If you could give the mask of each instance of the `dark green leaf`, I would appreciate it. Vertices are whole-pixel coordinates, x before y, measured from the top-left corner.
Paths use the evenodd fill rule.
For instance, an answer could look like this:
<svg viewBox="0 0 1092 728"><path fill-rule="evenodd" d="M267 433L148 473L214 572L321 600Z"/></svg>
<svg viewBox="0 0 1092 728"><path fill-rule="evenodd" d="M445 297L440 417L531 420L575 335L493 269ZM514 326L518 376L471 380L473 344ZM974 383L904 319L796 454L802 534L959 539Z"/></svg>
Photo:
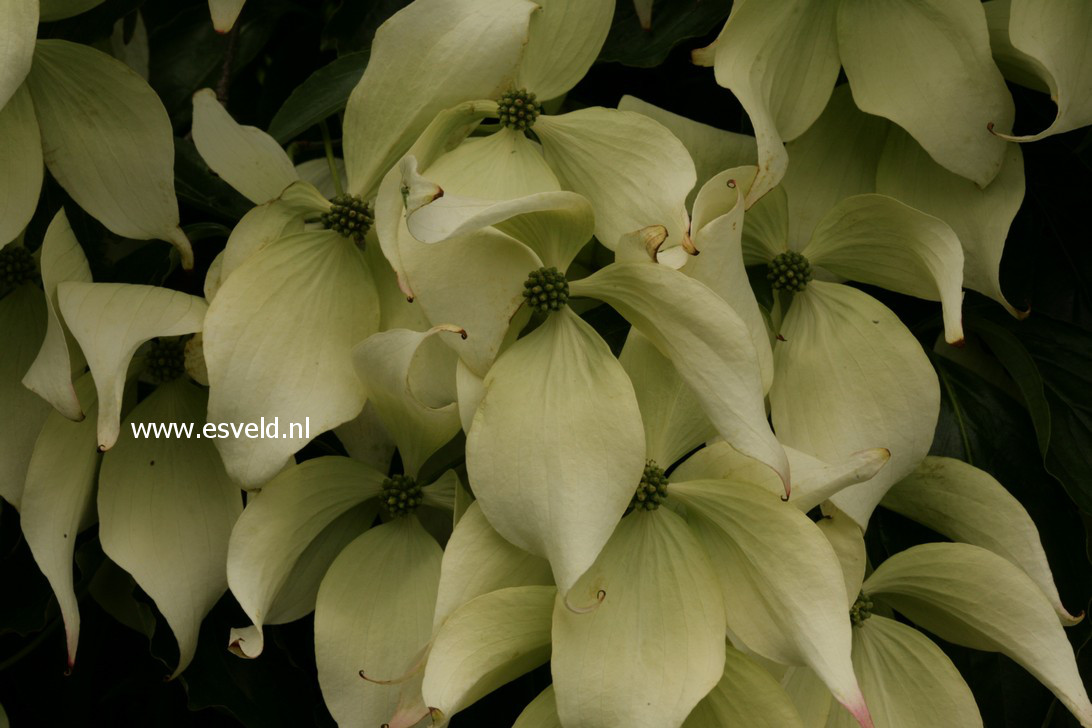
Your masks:
<svg viewBox="0 0 1092 728"><path fill-rule="evenodd" d="M355 2L347 0L334 12L323 31L322 38L322 48L335 50L340 55L369 49L377 29L389 17L410 3L410 0L373 0L369 2Z"/></svg>
<svg viewBox="0 0 1092 728"><path fill-rule="evenodd" d="M973 311L967 316L968 328L980 334L1019 387L1035 425L1039 447L1047 468L1063 485L1075 503L1087 512L1092 513L1092 350L1092 336L1077 327L1038 314L1020 322L1007 317L991 308L979 313Z"/></svg>
<svg viewBox="0 0 1092 728"><path fill-rule="evenodd" d="M265 650L259 659L248 660L235 656L226 649L226 638L231 628L247 624L249 620L228 594L213 610L203 623L194 661L180 678L186 689L191 710L212 707L227 711L243 725L253 728L268 728L322 725L332 725L332 721L322 704L314 674L314 646L310 638L312 621L308 618L286 625L266 628ZM283 646L283 639L299 642L290 653ZM302 660L300 665L294 664L292 655Z"/></svg>
<svg viewBox="0 0 1092 728"><path fill-rule="evenodd" d="M978 315L968 312L964 318L966 328L980 336L1010 375L1020 390L1035 427L1040 451L1044 456L1047 452L1050 440L1050 410L1045 396L1042 378L1033 358L1015 334L1003 326Z"/></svg>
<svg viewBox="0 0 1092 728"><path fill-rule="evenodd" d="M175 137L175 181L176 193L181 200L192 205L202 212L233 222L242 217L253 206L248 200L213 173L209 169L191 141Z"/></svg>
<svg viewBox="0 0 1092 728"><path fill-rule="evenodd" d="M1037 526L1064 605L1076 613L1083 609L1092 595L1083 522L1054 478L1043 468L1032 424L1024 408L1009 394L965 368L935 355L932 359L942 383L942 406L931 453L970 461L995 477L1025 508ZM1007 658L941 643L969 684L980 706L986 726L1012 728L1042 725L1053 699L1049 692L1021 668ZM920 527L879 508L869 528L870 555L875 560L878 552L899 550L921 540ZM1089 624L1083 623L1066 631L1073 645L1081 645L1088 635Z"/></svg>
<svg viewBox="0 0 1092 728"><path fill-rule="evenodd" d="M127 17L142 5L145 0L107 0L100 5L86 12L63 20L41 24L39 31L39 38L60 38L86 44L92 44L96 41L109 38L117 21Z"/></svg>
<svg viewBox="0 0 1092 728"><path fill-rule="evenodd" d="M581 314L581 317L595 329L608 345L615 356L619 355L623 347L630 328L630 323L608 304L601 304Z"/></svg>
<svg viewBox="0 0 1092 728"><path fill-rule="evenodd" d="M192 113L192 95L202 87L216 87L221 75L230 39L215 32L212 27L207 5L201 4L182 11L166 25L150 32L150 85L159 95L171 118L176 130L183 130L189 125ZM241 20L231 73L232 79L263 50L284 10L280 2L263 3L262 13L250 13Z"/></svg>
<svg viewBox="0 0 1092 728"><path fill-rule="evenodd" d="M90 594L105 611L124 625L150 639L155 632L156 620L152 609L134 597L134 592L138 588L134 579L120 567L108 558L104 558L90 582Z"/></svg>
<svg viewBox="0 0 1092 728"><path fill-rule="evenodd" d="M24 636L43 629L51 616L59 616L51 588L35 562L21 531L18 512L4 501L0 501L0 575L4 580L4 593L19 595L17 599L0 599L0 637L13 633ZM19 641L0 639L0 663L19 649Z"/></svg>
<svg viewBox="0 0 1092 728"><path fill-rule="evenodd" d="M671 50L684 41L706 35L727 17L732 5L722 0L661 0L653 5L651 28L646 31L640 26L632 0L618 0L611 29L598 60L645 68L654 67L664 62Z"/></svg>
<svg viewBox="0 0 1092 728"><path fill-rule="evenodd" d="M281 143L285 144L313 125L343 109L350 94L362 75L368 62L369 52L363 51L345 55L317 71L301 85L295 89L276 114L269 126L269 133Z"/></svg>

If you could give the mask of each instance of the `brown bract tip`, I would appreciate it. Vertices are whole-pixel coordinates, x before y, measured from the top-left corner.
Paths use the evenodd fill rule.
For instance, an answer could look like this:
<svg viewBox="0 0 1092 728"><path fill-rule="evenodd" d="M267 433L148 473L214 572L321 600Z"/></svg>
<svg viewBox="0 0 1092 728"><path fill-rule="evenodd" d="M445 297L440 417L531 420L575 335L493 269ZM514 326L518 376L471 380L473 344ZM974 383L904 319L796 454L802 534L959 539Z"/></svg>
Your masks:
<svg viewBox="0 0 1092 728"><path fill-rule="evenodd" d="M563 598L563 602L566 608L570 611L577 614L585 614L595 611L602 603L605 599L607 592L603 589L598 589L596 596L596 602L590 605L581 607L575 606L570 603L568 599L568 594Z"/></svg>
<svg viewBox="0 0 1092 728"><path fill-rule="evenodd" d="M658 252L668 236L667 229L661 225L653 225L643 228L640 232L644 245L646 251L652 261L657 263L658 257Z"/></svg>
<svg viewBox="0 0 1092 728"><path fill-rule="evenodd" d="M692 256L696 256L701 252L696 248L688 230L683 236L681 245L687 253Z"/></svg>

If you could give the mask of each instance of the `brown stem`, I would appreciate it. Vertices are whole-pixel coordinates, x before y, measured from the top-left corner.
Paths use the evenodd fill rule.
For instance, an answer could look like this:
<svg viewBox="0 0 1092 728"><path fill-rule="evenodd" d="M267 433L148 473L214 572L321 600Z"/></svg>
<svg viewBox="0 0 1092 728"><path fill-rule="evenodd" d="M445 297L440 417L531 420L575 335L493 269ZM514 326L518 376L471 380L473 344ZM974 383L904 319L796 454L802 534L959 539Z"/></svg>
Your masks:
<svg viewBox="0 0 1092 728"><path fill-rule="evenodd" d="M239 31L242 23L237 20L228 35L226 48L223 61L221 74L216 91L217 98L223 106L227 106L229 90L231 79L231 74L238 42Z"/></svg>

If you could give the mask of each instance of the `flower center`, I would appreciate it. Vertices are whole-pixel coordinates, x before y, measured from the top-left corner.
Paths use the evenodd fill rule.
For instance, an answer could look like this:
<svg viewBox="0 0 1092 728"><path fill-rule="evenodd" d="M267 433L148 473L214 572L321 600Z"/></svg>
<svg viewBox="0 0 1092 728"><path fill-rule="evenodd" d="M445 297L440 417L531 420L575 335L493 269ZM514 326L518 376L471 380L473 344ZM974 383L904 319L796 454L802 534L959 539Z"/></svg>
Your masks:
<svg viewBox="0 0 1092 728"><path fill-rule="evenodd" d="M665 477L663 469L659 468L654 461L650 460L646 464L643 474L630 505L630 509L642 509L651 511L659 508L667 496L668 479Z"/></svg>
<svg viewBox="0 0 1092 728"><path fill-rule="evenodd" d="M792 292L801 292L805 289L808 282L812 280L812 273L809 261L800 252L788 251L777 256L769 263L767 277L774 290L786 290Z"/></svg>
<svg viewBox="0 0 1092 728"><path fill-rule="evenodd" d="M541 107L537 102L535 94L524 89L505 92L498 101L500 123L505 127L522 131L532 128L541 111Z"/></svg>
<svg viewBox="0 0 1092 728"><path fill-rule="evenodd" d="M422 489L411 476L403 475L395 475L383 480L381 496L381 501L392 516L397 517L404 516L414 512L423 500Z"/></svg>
<svg viewBox="0 0 1092 728"><path fill-rule="evenodd" d="M178 378L185 373L185 357L184 352L185 342L180 339L155 339L152 344L145 361L145 371L155 380L161 384Z"/></svg>
<svg viewBox="0 0 1092 728"><path fill-rule="evenodd" d="M872 611L874 608L874 604L872 600L862 592L861 592L856 600L850 609L850 618L854 626L859 626L872 615Z"/></svg>
<svg viewBox="0 0 1092 728"><path fill-rule="evenodd" d="M354 239L358 244L363 244L366 235L374 221L373 214L367 205L361 198L347 194L342 194L331 199L331 210L322 214L321 220L325 228L335 231L345 237Z"/></svg>
<svg viewBox="0 0 1092 728"><path fill-rule="evenodd" d="M569 288L566 276L554 267L546 268L544 267L530 273L524 284L523 296L531 308L543 313L559 310L568 303L569 295Z"/></svg>
<svg viewBox="0 0 1092 728"><path fill-rule="evenodd" d="M13 244L0 250L0 281L12 286L18 285L34 278L37 273L37 267L31 253L23 245Z"/></svg>

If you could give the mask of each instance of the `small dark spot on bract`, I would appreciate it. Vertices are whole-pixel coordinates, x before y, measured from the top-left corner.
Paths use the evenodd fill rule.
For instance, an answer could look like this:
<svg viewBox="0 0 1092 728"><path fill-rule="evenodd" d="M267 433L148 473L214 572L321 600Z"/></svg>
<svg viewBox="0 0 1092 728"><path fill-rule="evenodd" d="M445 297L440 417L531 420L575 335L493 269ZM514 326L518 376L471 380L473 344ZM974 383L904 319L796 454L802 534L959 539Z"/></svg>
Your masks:
<svg viewBox="0 0 1092 728"><path fill-rule="evenodd" d="M64 535L63 533L63 538L67 539L67 533L65 533Z"/></svg>
<svg viewBox="0 0 1092 728"><path fill-rule="evenodd" d="M153 460L151 460L149 464L151 465L149 466L153 466L155 465L155 461Z"/></svg>
<svg viewBox="0 0 1092 728"><path fill-rule="evenodd" d="M872 320L872 323L875 324L879 324L879 321L877 320Z"/></svg>

